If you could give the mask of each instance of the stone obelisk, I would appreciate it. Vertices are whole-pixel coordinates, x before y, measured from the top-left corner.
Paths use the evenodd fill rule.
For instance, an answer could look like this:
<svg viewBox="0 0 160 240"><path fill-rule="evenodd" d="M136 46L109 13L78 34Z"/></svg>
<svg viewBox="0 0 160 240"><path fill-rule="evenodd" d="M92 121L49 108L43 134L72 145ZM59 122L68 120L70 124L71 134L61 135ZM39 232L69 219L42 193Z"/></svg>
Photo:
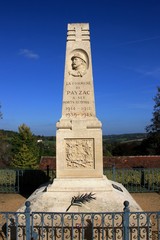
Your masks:
<svg viewBox="0 0 160 240"><path fill-rule="evenodd" d="M61 119L57 122L56 145L56 175L57 175L52 184L39 188L32 194L28 200L31 202L31 210L36 211L63 212L67 211L78 212L106 212L104 211L118 212L123 211L124 206L123 204L125 200L129 201L131 211L136 211L141 210L139 206L134 200L122 184L108 180L106 176L103 175L102 137L101 122L96 118L92 69L89 24L85 23L81 24L68 24L65 68L64 79L64 83L62 115ZM86 196L92 200L80 205L71 203L80 196Z"/></svg>
<svg viewBox="0 0 160 240"><path fill-rule="evenodd" d="M79 23L77 24L68 24L65 67L64 78L64 84L62 110L62 116L58 123L57 121L56 145L56 178L51 186L48 187L47 192L52 192L55 198L54 205L55 205L54 210L64 211L71 200L74 197L90 193L94 193L95 199L83 206L72 206L71 211L115 211L123 211L123 203L126 199L130 202L130 206L135 210L141 209L139 207L127 191L121 184L109 181L103 174L102 134L101 123L96 117L93 80L89 25L88 23Z"/></svg>
<svg viewBox="0 0 160 240"><path fill-rule="evenodd" d="M57 148L56 165L57 163L57 178L66 178L70 177L75 178L92 178L90 177L98 178L103 176L102 153L102 137L101 122L96 117L94 95L92 68L89 25L90 24L68 24L67 42L66 49L66 59L65 64L64 83L62 116L60 120L57 124L57 132L56 136Z"/></svg>

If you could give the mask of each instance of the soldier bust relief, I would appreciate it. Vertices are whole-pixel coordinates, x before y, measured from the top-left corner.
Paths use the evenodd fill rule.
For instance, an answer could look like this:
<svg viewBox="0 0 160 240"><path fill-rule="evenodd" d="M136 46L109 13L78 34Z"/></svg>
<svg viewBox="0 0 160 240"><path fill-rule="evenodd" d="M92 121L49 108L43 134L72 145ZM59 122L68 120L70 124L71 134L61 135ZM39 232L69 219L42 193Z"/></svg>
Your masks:
<svg viewBox="0 0 160 240"><path fill-rule="evenodd" d="M87 60L85 55L80 52L75 52L73 56L71 58L72 63L71 64L71 69L73 70L69 71L69 74L76 77L83 77L84 74L86 74L87 68Z"/></svg>

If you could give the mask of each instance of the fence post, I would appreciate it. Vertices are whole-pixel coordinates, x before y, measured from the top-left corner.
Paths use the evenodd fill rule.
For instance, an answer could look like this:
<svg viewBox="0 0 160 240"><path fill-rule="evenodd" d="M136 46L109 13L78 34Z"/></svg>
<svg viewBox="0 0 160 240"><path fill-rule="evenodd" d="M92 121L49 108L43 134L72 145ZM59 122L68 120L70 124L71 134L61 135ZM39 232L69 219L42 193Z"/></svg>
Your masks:
<svg viewBox="0 0 160 240"><path fill-rule="evenodd" d="M124 207L123 211L124 209L123 218L123 240L129 240L129 214L130 212L129 207L129 203L128 201L124 201Z"/></svg>
<svg viewBox="0 0 160 240"><path fill-rule="evenodd" d="M21 170L14 170L15 172L15 177L14 190L16 193L20 193L19 180L19 171Z"/></svg>
<svg viewBox="0 0 160 240"><path fill-rule="evenodd" d="M30 210L31 212L30 206L30 204L31 206L30 201L26 201L25 203L26 209L25 210L26 224L26 240L31 240L31 234L30 219Z"/></svg>
<svg viewBox="0 0 160 240"><path fill-rule="evenodd" d="M115 170L116 172L115 165L116 164L112 165L112 180L115 181L116 181Z"/></svg>

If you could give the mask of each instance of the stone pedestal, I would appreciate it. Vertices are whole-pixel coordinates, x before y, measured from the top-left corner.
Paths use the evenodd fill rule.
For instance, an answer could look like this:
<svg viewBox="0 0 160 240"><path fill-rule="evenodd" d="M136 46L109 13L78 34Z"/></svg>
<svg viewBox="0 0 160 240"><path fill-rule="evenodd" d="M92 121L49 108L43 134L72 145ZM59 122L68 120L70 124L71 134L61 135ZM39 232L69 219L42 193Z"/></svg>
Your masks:
<svg viewBox="0 0 160 240"><path fill-rule="evenodd" d="M141 211L140 207L135 201L129 193L122 184L112 181L108 180L104 175L102 178L76 178L58 179L56 178L52 184L48 186L43 186L36 190L28 199L31 203L31 210L39 212L66 212L67 208L69 212L122 212L124 207L124 201L129 201L130 211ZM71 205L72 198L86 194L92 193L94 199L90 201L80 205L79 204ZM24 206L21 210L25 210Z"/></svg>
<svg viewBox="0 0 160 240"><path fill-rule="evenodd" d="M100 128L87 128L87 122L83 120L78 120L80 121L73 120L71 126L71 130L65 129L59 129L57 132L56 140L58 144L57 149L57 178L89 178L94 177L98 178L103 176L102 159L102 133Z"/></svg>

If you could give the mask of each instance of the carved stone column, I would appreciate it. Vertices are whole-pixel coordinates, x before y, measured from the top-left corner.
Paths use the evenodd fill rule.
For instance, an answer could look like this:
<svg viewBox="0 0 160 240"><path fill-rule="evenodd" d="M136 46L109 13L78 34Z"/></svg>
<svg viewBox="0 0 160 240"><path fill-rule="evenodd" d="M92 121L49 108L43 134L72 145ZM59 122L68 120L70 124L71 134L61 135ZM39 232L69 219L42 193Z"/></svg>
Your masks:
<svg viewBox="0 0 160 240"><path fill-rule="evenodd" d="M56 155L57 163L57 178L98 178L103 176L102 151L102 137L101 122L96 118L94 94L91 53L90 40L89 23L85 24L68 24L65 67L62 112L62 116L60 120L57 124L56 143L57 141L57 157Z"/></svg>

